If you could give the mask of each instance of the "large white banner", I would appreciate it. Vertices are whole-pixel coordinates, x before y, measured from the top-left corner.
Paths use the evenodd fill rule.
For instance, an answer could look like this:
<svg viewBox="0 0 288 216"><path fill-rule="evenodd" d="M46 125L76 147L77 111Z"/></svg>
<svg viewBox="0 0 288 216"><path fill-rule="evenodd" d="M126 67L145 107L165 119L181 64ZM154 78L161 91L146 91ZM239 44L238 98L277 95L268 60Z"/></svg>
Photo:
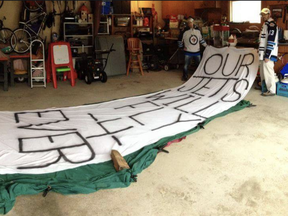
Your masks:
<svg viewBox="0 0 288 216"><path fill-rule="evenodd" d="M235 105L245 97L253 83L258 69L258 55L256 49L216 48L207 46L201 62L193 77L187 82L179 87L165 90L155 93L96 104L64 108L10 112L0 112L0 174L19 173L37 174L54 172L78 167L88 164L95 164L106 161L111 160L110 154L112 149L118 150L124 156L156 142L162 138L190 130L208 118L224 111Z"/></svg>

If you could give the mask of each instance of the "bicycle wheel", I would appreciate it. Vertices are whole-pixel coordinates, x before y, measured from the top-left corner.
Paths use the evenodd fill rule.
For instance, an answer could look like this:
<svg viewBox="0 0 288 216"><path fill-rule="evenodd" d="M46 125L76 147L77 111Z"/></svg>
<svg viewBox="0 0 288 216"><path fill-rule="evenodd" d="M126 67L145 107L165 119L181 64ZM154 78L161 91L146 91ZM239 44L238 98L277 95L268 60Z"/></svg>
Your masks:
<svg viewBox="0 0 288 216"><path fill-rule="evenodd" d="M23 4L24 2L24 7L28 10L32 12L41 11L42 11L44 7L45 1L37 1L33 0L35 1L24 1Z"/></svg>
<svg viewBox="0 0 288 216"><path fill-rule="evenodd" d="M14 31L14 35L12 35L11 40L11 44L13 48L14 46L14 51L17 53L21 54L25 53L29 51L30 47L31 39L32 41L31 35L27 30L23 29L17 29L15 30Z"/></svg>
<svg viewBox="0 0 288 216"><path fill-rule="evenodd" d="M0 8L3 6L4 2L4 0L0 0Z"/></svg>
<svg viewBox="0 0 288 216"><path fill-rule="evenodd" d="M0 41L1 47L3 47L5 48L2 48L2 51L7 54L11 53L14 49L14 48L11 44L11 39L14 34L12 30L7 28L4 28L0 29ZM14 38L16 38L15 35ZM4 43L4 46L3 45Z"/></svg>

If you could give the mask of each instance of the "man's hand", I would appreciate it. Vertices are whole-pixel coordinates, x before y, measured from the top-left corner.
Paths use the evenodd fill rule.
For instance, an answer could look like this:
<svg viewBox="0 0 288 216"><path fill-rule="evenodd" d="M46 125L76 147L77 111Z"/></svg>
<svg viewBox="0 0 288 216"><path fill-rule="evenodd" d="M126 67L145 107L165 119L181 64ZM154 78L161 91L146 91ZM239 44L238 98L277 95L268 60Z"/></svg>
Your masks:
<svg viewBox="0 0 288 216"><path fill-rule="evenodd" d="M184 47L184 51L187 51L187 49L188 48Z"/></svg>
<svg viewBox="0 0 288 216"><path fill-rule="evenodd" d="M265 63L268 63L270 59L266 58L265 57L265 61L264 59Z"/></svg>

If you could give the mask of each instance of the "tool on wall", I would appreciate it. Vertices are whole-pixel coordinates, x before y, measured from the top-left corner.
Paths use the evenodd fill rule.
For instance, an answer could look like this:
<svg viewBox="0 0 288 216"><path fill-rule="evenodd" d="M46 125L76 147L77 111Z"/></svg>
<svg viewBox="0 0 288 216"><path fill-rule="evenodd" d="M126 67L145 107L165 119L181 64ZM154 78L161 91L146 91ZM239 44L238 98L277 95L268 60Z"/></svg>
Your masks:
<svg viewBox="0 0 288 216"><path fill-rule="evenodd" d="M283 23L287 22L286 21L286 19L287 7L284 7L284 10Z"/></svg>
<svg viewBox="0 0 288 216"><path fill-rule="evenodd" d="M284 13L285 18L285 22L286 26L285 24L286 29L288 29L288 15L287 17L288 10L288 6L285 6L285 12L284 10L285 15Z"/></svg>
<svg viewBox="0 0 288 216"><path fill-rule="evenodd" d="M59 15L59 16L63 15L66 11L67 3L67 1L64 1L64 6L63 8L62 1L56 1L52 0L53 10L53 12L54 16ZM56 10L55 3L57 4L57 8Z"/></svg>
<svg viewBox="0 0 288 216"><path fill-rule="evenodd" d="M0 8L3 6L4 2L4 0L1 0L0 3Z"/></svg>

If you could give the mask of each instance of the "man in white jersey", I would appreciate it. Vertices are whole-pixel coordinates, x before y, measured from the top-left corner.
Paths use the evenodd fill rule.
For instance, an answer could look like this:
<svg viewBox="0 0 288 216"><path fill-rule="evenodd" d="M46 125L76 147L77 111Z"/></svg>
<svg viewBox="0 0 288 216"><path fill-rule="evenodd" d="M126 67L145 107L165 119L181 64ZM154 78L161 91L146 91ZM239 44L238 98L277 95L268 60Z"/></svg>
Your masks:
<svg viewBox="0 0 288 216"><path fill-rule="evenodd" d="M263 8L260 14L261 15L264 22L259 37L260 40L259 49L260 70L261 82L265 81L267 88L267 92L262 93L263 96L274 96L276 92L276 85L274 68L274 64L277 60L278 50L278 28L276 23L271 17L271 13L269 9L267 8Z"/></svg>
<svg viewBox="0 0 288 216"><path fill-rule="evenodd" d="M188 23L189 29L184 32L182 39L182 43L178 44L182 47L184 42L185 59L185 63L184 67L182 80L187 82L188 78L188 68L192 59L194 60L197 65L199 64L201 59L200 50L200 44L206 47L207 45L201 34L200 30L194 28L194 22L193 18L189 18L187 21Z"/></svg>

